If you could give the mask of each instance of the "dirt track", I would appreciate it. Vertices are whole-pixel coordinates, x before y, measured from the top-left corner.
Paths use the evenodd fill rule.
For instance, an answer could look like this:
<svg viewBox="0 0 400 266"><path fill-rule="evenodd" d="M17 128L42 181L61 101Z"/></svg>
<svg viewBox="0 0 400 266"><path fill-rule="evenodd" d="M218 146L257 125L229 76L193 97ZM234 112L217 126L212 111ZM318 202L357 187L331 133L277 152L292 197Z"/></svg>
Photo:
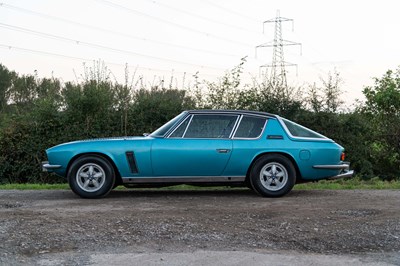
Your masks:
<svg viewBox="0 0 400 266"><path fill-rule="evenodd" d="M400 264L400 191L389 190L337 191L293 191L285 197L276 199L262 198L248 190L215 191L139 191L114 191L106 198L98 200L87 200L79 198L69 191L0 191L0 264L35 263L43 264L44 259L58 255L73 254L71 264L91 264L85 254L102 253L124 254L129 253L170 253L208 251L240 251L262 253L287 251L296 253L356 256L376 257L376 261L384 263Z"/></svg>

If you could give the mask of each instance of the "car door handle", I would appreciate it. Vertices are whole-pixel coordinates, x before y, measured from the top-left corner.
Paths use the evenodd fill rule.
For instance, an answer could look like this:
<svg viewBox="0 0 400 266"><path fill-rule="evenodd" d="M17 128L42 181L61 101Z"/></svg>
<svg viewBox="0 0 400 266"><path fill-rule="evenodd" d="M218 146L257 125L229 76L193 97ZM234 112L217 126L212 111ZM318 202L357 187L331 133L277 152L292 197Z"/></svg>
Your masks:
<svg viewBox="0 0 400 266"><path fill-rule="evenodd" d="M230 151L230 149L217 149L217 152L220 153L229 153Z"/></svg>

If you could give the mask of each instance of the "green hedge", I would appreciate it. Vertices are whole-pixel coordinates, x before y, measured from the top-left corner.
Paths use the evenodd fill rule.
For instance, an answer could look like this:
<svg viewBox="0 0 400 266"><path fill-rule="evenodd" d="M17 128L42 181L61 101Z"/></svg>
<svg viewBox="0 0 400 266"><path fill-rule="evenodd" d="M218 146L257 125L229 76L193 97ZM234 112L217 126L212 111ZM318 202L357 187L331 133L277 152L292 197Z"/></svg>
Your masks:
<svg viewBox="0 0 400 266"><path fill-rule="evenodd" d="M400 131L399 106L398 102L400 78L398 72L387 73L382 79L376 79L374 86L366 88L367 101L353 111L341 112L337 110L341 103L338 82L329 82L318 88L275 88L265 81L242 85L240 81L242 63L216 82L196 81L194 88L179 89L170 87L129 86L110 82L106 77L101 79L89 78L78 84L68 82L64 84L56 79L42 79L29 75L19 75L0 64L0 183L61 183L62 179L41 172L40 162L46 159L45 149L60 143L80 139L115 136L136 135L152 131L182 111L189 109L202 108L225 109L247 109L271 112L284 116L319 132L333 139L346 148L348 159L362 178L366 179L376 176L391 180L400 177L399 139ZM388 116L390 124L385 123Z"/></svg>

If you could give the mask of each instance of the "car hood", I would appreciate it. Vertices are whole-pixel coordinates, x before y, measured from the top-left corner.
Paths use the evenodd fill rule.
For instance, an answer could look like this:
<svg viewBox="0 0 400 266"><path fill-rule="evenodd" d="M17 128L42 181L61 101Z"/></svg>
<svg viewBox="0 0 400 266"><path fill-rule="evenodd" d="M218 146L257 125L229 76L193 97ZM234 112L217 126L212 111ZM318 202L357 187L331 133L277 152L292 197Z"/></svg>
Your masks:
<svg viewBox="0 0 400 266"><path fill-rule="evenodd" d="M104 138L88 139L69 142L63 143L52 147L46 150L49 151L62 148L71 147L78 147L84 145L96 144L98 145L102 143L118 142L123 141L134 140L136 141L147 140L152 137L146 136L147 137L139 136L128 136L124 137L116 137Z"/></svg>

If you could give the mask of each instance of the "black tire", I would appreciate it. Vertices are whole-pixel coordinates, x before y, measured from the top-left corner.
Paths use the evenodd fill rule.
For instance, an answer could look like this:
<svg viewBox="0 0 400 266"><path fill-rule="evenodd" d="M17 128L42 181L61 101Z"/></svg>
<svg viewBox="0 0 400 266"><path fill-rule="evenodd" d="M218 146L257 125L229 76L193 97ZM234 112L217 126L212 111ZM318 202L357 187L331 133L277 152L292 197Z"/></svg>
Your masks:
<svg viewBox="0 0 400 266"><path fill-rule="evenodd" d="M296 180L296 171L292 162L286 157L282 155L278 154L267 154L257 159L252 168L250 174L250 182L253 189L262 196L267 197L280 197L285 195L290 192L295 184Z"/></svg>
<svg viewBox="0 0 400 266"><path fill-rule="evenodd" d="M79 158L73 162L69 170L67 175L69 184L72 191L78 195L83 198L100 198L105 196L111 191L114 186L115 182L115 173L113 168L111 164L105 159L99 156L91 155L87 155Z"/></svg>

